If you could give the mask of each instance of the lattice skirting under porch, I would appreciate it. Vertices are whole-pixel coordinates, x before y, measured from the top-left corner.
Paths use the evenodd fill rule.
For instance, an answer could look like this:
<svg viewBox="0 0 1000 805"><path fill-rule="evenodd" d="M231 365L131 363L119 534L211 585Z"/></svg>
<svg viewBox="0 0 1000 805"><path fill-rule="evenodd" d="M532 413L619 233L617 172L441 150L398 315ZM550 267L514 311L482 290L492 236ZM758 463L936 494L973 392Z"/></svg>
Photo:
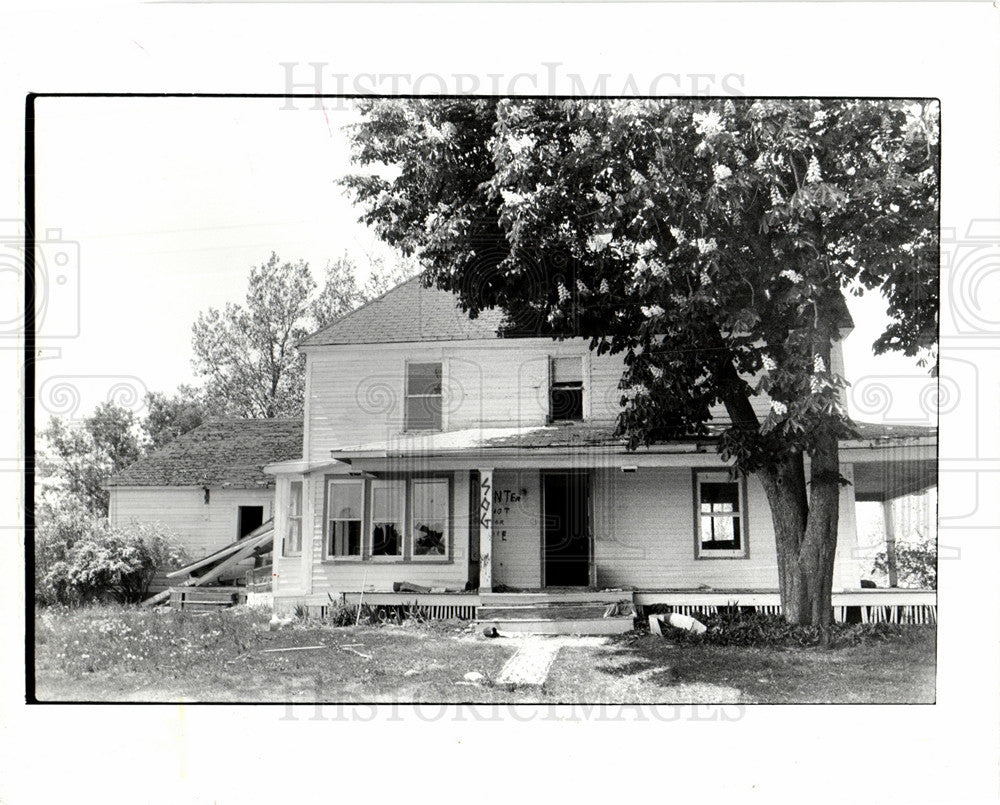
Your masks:
<svg viewBox="0 0 1000 805"><path fill-rule="evenodd" d="M426 619L439 620L453 619L466 620L474 620L476 616L477 606L464 604L462 605L397 605L408 614L416 614ZM325 619L334 607L330 605L315 607L309 607L310 615L316 615ZM385 611L391 609L394 605L378 604L372 606Z"/></svg>

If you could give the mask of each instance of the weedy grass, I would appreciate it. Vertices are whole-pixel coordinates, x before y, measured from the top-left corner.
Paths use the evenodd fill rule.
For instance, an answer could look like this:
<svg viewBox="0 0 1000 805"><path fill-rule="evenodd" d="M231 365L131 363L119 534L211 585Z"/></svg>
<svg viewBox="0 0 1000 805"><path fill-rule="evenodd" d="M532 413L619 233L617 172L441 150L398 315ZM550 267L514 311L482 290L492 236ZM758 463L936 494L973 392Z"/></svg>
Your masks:
<svg viewBox="0 0 1000 805"><path fill-rule="evenodd" d="M198 613L129 606L103 605L78 607L57 606L40 609L35 616L36 672L58 671L72 677L111 671L166 673L199 665L217 663L219 659L248 649L257 642L256 633L267 629L270 613L266 609L242 607L222 611Z"/></svg>

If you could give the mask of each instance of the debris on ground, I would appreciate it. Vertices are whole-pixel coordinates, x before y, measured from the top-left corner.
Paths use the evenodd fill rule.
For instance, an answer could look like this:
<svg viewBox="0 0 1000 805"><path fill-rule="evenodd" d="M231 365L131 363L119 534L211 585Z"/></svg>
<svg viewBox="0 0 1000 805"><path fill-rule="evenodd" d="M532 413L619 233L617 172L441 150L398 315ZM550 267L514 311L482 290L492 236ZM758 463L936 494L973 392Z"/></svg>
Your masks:
<svg viewBox="0 0 1000 805"><path fill-rule="evenodd" d="M672 627L697 634L703 634L708 630L704 624L692 617L678 613L670 613L667 615L659 615L655 614L648 617L650 630L652 634L663 636L662 625L665 623Z"/></svg>
<svg viewBox="0 0 1000 805"><path fill-rule="evenodd" d="M468 682L474 683L478 683L482 681L484 677L482 673L474 671L470 671L464 675L464 680Z"/></svg>
<svg viewBox="0 0 1000 805"><path fill-rule="evenodd" d="M354 654L368 660L372 660L372 655L367 654L360 652L353 648L349 646L339 646L340 649Z"/></svg>
<svg viewBox="0 0 1000 805"><path fill-rule="evenodd" d="M605 618L630 616L628 617L636 617L636 610L632 601L626 600L622 600L608 605L603 616Z"/></svg>
<svg viewBox="0 0 1000 805"><path fill-rule="evenodd" d="M294 621L294 617L290 616L285 618L280 618L276 615L274 615L269 622L269 627L270 631L277 631L289 625Z"/></svg>
<svg viewBox="0 0 1000 805"><path fill-rule="evenodd" d="M328 648L328 646L324 644L319 645L299 647L288 647L265 649L261 650L261 653L270 653L292 651L299 651L314 650Z"/></svg>
<svg viewBox="0 0 1000 805"><path fill-rule="evenodd" d="M486 627L483 631L484 636L491 638L495 638L500 637L500 634L495 626L490 627Z"/></svg>

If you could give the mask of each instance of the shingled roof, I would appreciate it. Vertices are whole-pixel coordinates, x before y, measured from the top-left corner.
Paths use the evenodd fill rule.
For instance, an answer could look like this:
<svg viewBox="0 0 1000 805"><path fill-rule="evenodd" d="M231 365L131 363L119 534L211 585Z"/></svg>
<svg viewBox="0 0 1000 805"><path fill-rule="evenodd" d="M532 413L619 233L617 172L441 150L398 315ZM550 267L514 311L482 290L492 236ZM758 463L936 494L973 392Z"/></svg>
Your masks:
<svg viewBox="0 0 1000 805"><path fill-rule="evenodd" d="M263 473L263 466L270 463L301 458L303 446L303 424L301 419L226 419L210 421L186 433L109 479L105 486L198 486L240 488L260 488L273 486L274 478Z"/></svg>
<svg viewBox="0 0 1000 805"><path fill-rule="evenodd" d="M421 275L417 275L355 310L343 316L300 342L299 346L491 339L497 337L497 330L503 320L503 314L497 310L484 310L476 319L472 319L459 308L457 297L452 293L422 286Z"/></svg>

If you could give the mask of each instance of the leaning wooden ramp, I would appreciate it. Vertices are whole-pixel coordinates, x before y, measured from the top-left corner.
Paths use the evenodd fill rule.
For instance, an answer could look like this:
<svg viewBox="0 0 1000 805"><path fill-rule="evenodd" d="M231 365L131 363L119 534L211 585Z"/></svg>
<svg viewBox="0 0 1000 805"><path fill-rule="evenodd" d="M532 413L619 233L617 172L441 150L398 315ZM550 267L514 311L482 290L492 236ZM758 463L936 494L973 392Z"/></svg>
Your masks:
<svg viewBox="0 0 1000 805"><path fill-rule="evenodd" d="M219 586L219 579L228 573L232 573L241 562L267 554L273 550L273 520L268 520L245 537L181 568L166 574L167 579L187 578L143 601L142 606L150 606L163 603L168 600L173 608L188 609L213 609L230 606L246 598L246 588L235 586ZM197 570L201 575L194 575Z"/></svg>
<svg viewBox="0 0 1000 805"><path fill-rule="evenodd" d="M486 628L493 626L502 634L597 635L620 634L632 630L634 617L632 593L628 591L581 591L568 592L480 593L480 602L477 612L477 622Z"/></svg>

